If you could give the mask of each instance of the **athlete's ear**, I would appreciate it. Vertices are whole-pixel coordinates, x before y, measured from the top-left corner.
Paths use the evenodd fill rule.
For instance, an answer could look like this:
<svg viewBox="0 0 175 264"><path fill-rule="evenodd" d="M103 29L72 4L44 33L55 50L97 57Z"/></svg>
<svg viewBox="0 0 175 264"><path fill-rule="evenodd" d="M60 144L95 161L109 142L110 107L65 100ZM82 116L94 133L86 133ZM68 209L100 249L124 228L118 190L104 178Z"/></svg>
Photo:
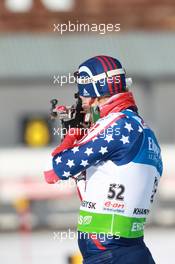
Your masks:
<svg viewBox="0 0 175 264"><path fill-rule="evenodd" d="M90 105L92 106L98 103L97 98L93 98L91 97Z"/></svg>
<svg viewBox="0 0 175 264"><path fill-rule="evenodd" d="M110 97L109 96L106 96L102 97L98 97L96 98L97 102L96 104L100 105L101 104L105 103Z"/></svg>

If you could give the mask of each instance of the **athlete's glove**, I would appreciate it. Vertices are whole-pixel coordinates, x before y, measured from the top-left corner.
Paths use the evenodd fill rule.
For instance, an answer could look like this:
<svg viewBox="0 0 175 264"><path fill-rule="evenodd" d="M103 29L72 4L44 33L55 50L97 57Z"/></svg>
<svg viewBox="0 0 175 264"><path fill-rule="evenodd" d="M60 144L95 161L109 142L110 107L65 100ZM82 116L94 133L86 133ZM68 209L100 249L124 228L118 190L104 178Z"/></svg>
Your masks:
<svg viewBox="0 0 175 264"><path fill-rule="evenodd" d="M57 176L52 168L52 165L51 167L48 171L48 169L44 171L44 173L45 181L49 184L53 184L60 180L58 176Z"/></svg>

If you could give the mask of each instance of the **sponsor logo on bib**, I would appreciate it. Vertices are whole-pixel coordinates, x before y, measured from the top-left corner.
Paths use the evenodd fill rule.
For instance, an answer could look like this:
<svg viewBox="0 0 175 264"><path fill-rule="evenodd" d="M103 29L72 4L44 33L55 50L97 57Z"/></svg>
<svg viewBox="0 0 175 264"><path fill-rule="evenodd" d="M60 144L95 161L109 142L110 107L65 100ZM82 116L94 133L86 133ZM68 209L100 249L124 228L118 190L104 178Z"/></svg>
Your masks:
<svg viewBox="0 0 175 264"><path fill-rule="evenodd" d="M143 231L144 229L144 227L145 223L142 223L134 222L132 225L131 231L135 232L138 231Z"/></svg>
<svg viewBox="0 0 175 264"><path fill-rule="evenodd" d="M149 209L141 208L134 208L133 213L133 214L140 215L148 215L150 210Z"/></svg>
<svg viewBox="0 0 175 264"><path fill-rule="evenodd" d="M85 201L85 200L81 202L81 206L87 208L92 209L96 209L95 205L96 207L96 203L88 201Z"/></svg>
<svg viewBox="0 0 175 264"><path fill-rule="evenodd" d="M78 220L78 224L83 225L89 225L90 224L92 220L92 216L82 216L80 215Z"/></svg>
<svg viewBox="0 0 175 264"><path fill-rule="evenodd" d="M124 213L125 209L125 204L122 202L118 202L107 200L104 202L103 209L103 210L107 211L111 211L120 213Z"/></svg>

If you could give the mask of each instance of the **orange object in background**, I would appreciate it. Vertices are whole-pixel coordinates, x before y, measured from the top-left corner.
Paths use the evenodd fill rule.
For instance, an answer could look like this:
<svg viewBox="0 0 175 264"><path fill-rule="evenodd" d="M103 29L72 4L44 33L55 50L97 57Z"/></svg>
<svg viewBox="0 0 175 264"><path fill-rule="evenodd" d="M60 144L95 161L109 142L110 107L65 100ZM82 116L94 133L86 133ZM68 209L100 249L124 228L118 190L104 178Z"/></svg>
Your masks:
<svg viewBox="0 0 175 264"><path fill-rule="evenodd" d="M43 147L48 145L51 141L50 129L49 124L47 118L40 116L42 117L33 117L27 116L24 118L23 125L23 133L22 138L23 136L23 141L27 146L34 147Z"/></svg>
<svg viewBox="0 0 175 264"><path fill-rule="evenodd" d="M68 259L68 263L71 264L82 264L83 259L82 258L81 254L79 253L75 253L75 254L69 257Z"/></svg>
<svg viewBox="0 0 175 264"><path fill-rule="evenodd" d="M20 198L20 199L15 200L14 205L19 216L20 225L19 227L21 232L26 232L26 233L30 231L31 231L31 227L30 214L30 204L29 200L28 200L24 198Z"/></svg>

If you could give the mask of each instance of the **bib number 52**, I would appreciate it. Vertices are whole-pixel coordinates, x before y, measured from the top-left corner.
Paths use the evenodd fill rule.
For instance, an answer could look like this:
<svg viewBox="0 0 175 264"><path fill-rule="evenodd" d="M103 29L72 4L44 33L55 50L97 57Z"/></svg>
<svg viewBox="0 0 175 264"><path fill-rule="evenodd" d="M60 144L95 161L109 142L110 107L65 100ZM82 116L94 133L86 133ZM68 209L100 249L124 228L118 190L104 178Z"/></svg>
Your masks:
<svg viewBox="0 0 175 264"><path fill-rule="evenodd" d="M112 183L114 184L110 184L108 192L108 194L107 198L110 199L114 199L122 201L124 200L124 196L123 196L125 189L124 185L120 184L118 184Z"/></svg>

